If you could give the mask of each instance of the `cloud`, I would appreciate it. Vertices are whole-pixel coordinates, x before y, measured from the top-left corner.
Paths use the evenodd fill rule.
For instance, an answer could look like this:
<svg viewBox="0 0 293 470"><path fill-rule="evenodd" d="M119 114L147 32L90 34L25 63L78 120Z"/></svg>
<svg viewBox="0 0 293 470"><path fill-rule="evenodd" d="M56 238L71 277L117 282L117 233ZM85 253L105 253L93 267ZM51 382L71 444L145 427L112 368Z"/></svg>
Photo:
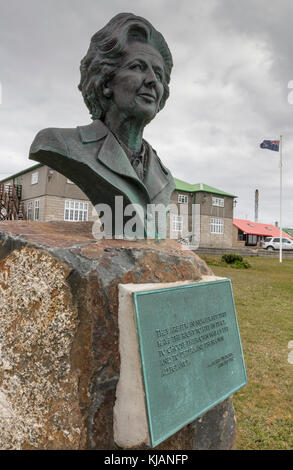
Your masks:
<svg viewBox="0 0 293 470"><path fill-rule="evenodd" d="M174 65L170 87L171 94L166 106L145 131L145 137L153 146L174 175L191 183L202 182L239 196L235 215L254 218L254 190L260 190L259 219L270 224L279 219L279 154L258 148L262 139L277 139L280 133L284 133L284 224L293 226L293 202L291 196L293 165L289 157L293 152L293 142L291 130L293 106L288 103L288 81L293 80L291 47L292 41L291 21L293 6L289 1L282 0L278 3L248 0L243 4L233 0L185 1L171 0L126 1L114 0L105 3L94 0L51 0L46 2L10 0L1 5L0 30L0 78L3 88L3 103L0 107L0 173L12 173L29 166L28 150L36 132L43 127L73 127L91 122L77 87L79 79L79 63L88 48L90 37L118 12L127 11L146 17L164 34L173 55Z"/></svg>

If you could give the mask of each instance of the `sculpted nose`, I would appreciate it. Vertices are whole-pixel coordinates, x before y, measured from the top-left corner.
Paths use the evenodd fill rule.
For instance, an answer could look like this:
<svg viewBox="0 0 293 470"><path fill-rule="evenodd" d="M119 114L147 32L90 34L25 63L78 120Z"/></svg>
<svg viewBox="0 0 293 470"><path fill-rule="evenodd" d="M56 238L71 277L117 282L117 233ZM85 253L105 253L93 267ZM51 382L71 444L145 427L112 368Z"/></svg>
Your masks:
<svg viewBox="0 0 293 470"><path fill-rule="evenodd" d="M154 71L152 69L148 69L146 72L145 79L145 83L149 86L155 86L157 82L157 78Z"/></svg>

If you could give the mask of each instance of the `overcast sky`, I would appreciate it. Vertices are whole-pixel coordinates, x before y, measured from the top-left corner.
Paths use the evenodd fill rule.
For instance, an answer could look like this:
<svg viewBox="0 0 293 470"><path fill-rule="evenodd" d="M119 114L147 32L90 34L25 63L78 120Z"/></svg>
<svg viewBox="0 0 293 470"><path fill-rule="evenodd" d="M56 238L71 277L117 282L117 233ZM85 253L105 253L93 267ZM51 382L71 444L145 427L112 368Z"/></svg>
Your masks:
<svg viewBox="0 0 293 470"><path fill-rule="evenodd" d="M33 165L28 158L29 147L39 129L50 127L73 127L90 123L90 117L78 89L80 61L87 51L91 36L100 29L117 13L130 12L146 18L163 34L172 52L174 64L170 87L170 97L165 107L145 130L145 136L174 176L190 183L204 183L238 196L234 216L254 220L254 204L255 190L259 189L259 222L270 223L279 222L280 189L279 153L259 148L263 139L276 140L283 134L283 226L293 227L293 126L293 87L291 98L288 84L293 78L292 24L293 4L292 0L179 0L0 0L0 80L2 88L2 102L0 106L0 179Z"/></svg>

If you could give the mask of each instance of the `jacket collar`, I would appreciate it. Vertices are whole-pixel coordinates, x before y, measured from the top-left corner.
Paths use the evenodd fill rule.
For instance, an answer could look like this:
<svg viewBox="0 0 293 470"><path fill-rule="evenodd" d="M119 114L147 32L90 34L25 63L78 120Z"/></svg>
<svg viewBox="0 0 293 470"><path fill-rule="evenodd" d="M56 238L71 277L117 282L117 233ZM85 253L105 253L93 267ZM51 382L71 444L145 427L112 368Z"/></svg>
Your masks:
<svg viewBox="0 0 293 470"><path fill-rule="evenodd" d="M107 127L99 120L94 120L91 124L83 126L78 126L77 128L79 132L81 140L84 143L88 143L97 141L101 139L107 135L109 131Z"/></svg>

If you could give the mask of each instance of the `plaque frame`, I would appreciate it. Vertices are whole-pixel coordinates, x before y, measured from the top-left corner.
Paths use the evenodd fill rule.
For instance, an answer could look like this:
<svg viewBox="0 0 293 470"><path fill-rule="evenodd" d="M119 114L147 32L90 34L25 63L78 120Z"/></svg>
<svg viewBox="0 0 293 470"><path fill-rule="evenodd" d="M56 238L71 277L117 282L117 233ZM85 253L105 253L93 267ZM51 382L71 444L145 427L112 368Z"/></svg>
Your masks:
<svg viewBox="0 0 293 470"><path fill-rule="evenodd" d="M155 447L172 435L226 399L247 384L247 378L243 353L238 323L236 314L234 298L230 278L210 281L190 283L185 285L177 286L134 292L133 295L135 318L139 347L144 388L148 422L151 445L151 447ZM200 289L206 286L214 286L219 284L226 286L230 296L230 302L234 323L234 333L236 333L235 340L239 349L239 355L238 360L241 364L242 379L234 386L219 396L202 409L190 413L189 417L167 431L163 432L159 437L152 414L151 397L150 385L147 376L148 361L143 343L142 317L143 313L140 312L140 299L142 296L163 294L173 291L180 291L184 293L187 289L195 288Z"/></svg>

